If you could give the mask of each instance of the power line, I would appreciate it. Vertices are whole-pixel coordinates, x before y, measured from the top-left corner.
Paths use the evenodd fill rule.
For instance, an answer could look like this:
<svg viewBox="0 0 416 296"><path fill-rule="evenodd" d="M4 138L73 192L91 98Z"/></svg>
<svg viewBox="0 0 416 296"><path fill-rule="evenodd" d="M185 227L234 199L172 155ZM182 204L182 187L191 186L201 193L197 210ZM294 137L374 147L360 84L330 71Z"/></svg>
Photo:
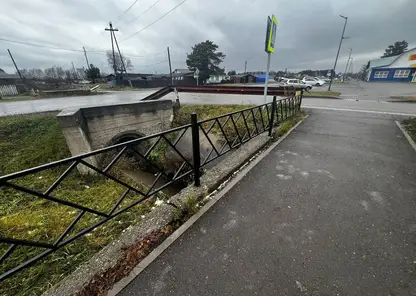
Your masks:
<svg viewBox="0 0 416 296"><path fill-rule="evenodd" d="M158 0L155 2L148 8L138 16L133 19L130 21L129 21L125 23L129 24L135 21L145 14L146 13L151 9L158 3L163 0Z"/></svg>
<svg viewBox="0 0 416 296"><path fill-rule="evenodd" d="M57 50L76 52L80 52L82 53L85 51L82 49L75 49L67 48L52 46L41 44L37 44L33 43L14 40L12 40L4 38L0 38L0 41L2 41L19 44L23 45L36 47L41 48L45 48ZM166 53L166 50L161 51L153 54L145 55L134 55L128 54L129 57L138 58L146 58L151 56L155 56L164 53ZM89 54L101 55L105 56L107 51L108 50L90 50L89 48L85 48L87 49Z"/></svg>
<svg viewBox="0 0 416 296"><path fill-rule="evenodd" d="M119 42L122 42L129 39L134 36L138 34L151 26L166 16L180 6L188 0L184 0L181 2L173 8L163 15L147 26L140 30L136 32L124 39Z"/></svg>
<svg viewBox="0 0 416 296"><path fill-rule="evenodd" d="M160 64L167 62L167 60L164 60L156 63L144 65L137 65L137 67L147 67Z"/></svg>
<svg viewBox="0 0 416 296"><path fill-rule="evenodd" d="M139 0L135 0L125 11L116 18L116 20L120 20L124 15L128 13L129 10L130 12L130 10L138 1Z"/></svg>
<svg viewBox="0 0 416 296"><path fill-rule="evenodd" d="M59 47L50 46L46 45L36 44L28 42L19 41L2 38L0 38L1 42L2 41L19 44L30 46L38 47L43 48L48 48L58 50L70 51L75 52L83 52L83 50L72 49Z"/></svg>
<svg viewBox="0 0 416 296"><path fill-rule="evenodd" d="M157 53L151 54L145 56L139 55L132 55L127 53L126 55L125 53L123 54L130 58L147 58L153 56L159 55L163 53L166 53L166 50L164 50ZM93 54L106 56L106 53L110 50L105 50L103 51L88 51L89 54Z"/></svg>

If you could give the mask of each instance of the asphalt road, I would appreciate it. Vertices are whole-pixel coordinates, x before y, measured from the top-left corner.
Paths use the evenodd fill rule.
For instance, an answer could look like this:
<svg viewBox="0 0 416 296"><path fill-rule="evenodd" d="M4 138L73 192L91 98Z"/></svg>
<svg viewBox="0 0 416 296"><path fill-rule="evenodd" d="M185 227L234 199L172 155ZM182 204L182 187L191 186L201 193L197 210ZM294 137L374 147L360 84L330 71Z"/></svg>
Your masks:
<svg viewBox="0 0 416 296"><path fill-rule="evenodd" d="M17 114L32 113L62 110L68 108L83 107L92 106L107 105L138 102L145 97L155 92L155 89L151 89L144 91L130 91L110 92L103 95L81 96L66 97L51 99L43 99L22 101L10 102L0 102L0 116L12 115Z"/></svg>
<svg viewBox="0 0 416 296"><path fill-rule="evenodd" d="M0 103L0 116L61 110L71 108L93 106L118 104L139 102L143 98L154 92L156 90L146 90L148 91L114 92L103 95L59 98L55 99L45 99L39 100L10 102ZM357 101L352 100L319 99L309 98L305 98L304 105L316 108L336 108L364 110L368 110L378 112L388 112L408 114L416 116L416 104L412 103L392 103L362 100ZM188 93L179 93L181 103L188 104L261 104L265 102L263 96L247 95L211 94ZM163 98L172 100L177 99L172 92ZM269 102L273 97L268 97Z"/></svg>
<svg viewBox="0 0 416 296"><path fill-rule="evenodd" d="M416 154L394 122L389 117L351 112L313 111L307 120L258 164L217 203L118 295L133 295L362 295L416 295Z"/></svg>
<svg viewBox="0 0 416 296"><path fill-rule="evenodd" d="M361 100L377 100L390 99L390 96L416 96L416 83L403 83L369 82L357 81L353 80L345 83L336 83L332 85L332 90L341 92L341 97L349 99L355 98ZM327 91L327 86L323 86L322 89Z"/></svg>

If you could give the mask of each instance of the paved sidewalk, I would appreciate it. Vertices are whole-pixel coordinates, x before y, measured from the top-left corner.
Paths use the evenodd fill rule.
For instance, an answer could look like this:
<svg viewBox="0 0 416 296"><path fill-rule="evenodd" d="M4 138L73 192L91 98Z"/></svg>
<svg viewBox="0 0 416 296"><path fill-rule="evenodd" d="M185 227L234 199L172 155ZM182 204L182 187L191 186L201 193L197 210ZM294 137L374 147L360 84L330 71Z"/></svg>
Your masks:
<svg viewBox="0 0 416 296"><path fill-rule="evenodd" d="M314 111L307 120L257 165L212 208L119 294L124 296L129 295L416 295L416 153L391 118L364 113L323 111Z"/></svg>

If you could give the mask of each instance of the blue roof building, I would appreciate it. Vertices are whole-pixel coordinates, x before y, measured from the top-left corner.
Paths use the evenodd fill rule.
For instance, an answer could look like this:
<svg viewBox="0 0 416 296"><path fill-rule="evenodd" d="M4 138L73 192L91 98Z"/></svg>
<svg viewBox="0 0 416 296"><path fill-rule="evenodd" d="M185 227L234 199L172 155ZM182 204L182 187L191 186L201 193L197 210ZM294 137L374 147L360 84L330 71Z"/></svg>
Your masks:
<svg viewBox="0 0 416 296"><path fill-rule="evenodd" d="M264 74L257 74L259 75L255 75L256 79L256 83L265 83L266 77L266 75ZM269 75L269 80L272 79L273 79L273 77Z"/></svg>
<svg viewBox="0 0 416 296"><path fill-rule="evenodd" d="M416 48L414 48L396 56L381 58L369 61L367 72L367 81L386 82L386 81L403 82L416 82Z"/></svg>

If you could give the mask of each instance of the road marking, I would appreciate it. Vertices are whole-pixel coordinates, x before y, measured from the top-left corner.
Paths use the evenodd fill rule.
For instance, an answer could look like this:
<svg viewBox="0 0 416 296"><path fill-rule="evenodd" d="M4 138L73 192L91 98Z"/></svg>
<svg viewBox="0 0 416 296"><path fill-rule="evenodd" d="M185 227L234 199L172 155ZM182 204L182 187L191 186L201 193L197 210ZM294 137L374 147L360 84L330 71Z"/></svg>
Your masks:
<svg viewBox="0 0 416 296"><path fill-rule="evenodd" d="M407 116L416 117L416 114L406 113L387 112L381 111L364 110L358 109L338 108L328 107L324 107L312 106L304 105L302 106L303 108L316 109L330 110L337 111L342 111L357 112L366 113L381 114L390 115Z"/></svg>
<svg viewBox="0 0 416 296"><path fill-rule="evenodd" d="M404 128L400 123L401 122L396 121L395 122L399 128L405 136L415 151L416 151L416 144Z"/></svg>

